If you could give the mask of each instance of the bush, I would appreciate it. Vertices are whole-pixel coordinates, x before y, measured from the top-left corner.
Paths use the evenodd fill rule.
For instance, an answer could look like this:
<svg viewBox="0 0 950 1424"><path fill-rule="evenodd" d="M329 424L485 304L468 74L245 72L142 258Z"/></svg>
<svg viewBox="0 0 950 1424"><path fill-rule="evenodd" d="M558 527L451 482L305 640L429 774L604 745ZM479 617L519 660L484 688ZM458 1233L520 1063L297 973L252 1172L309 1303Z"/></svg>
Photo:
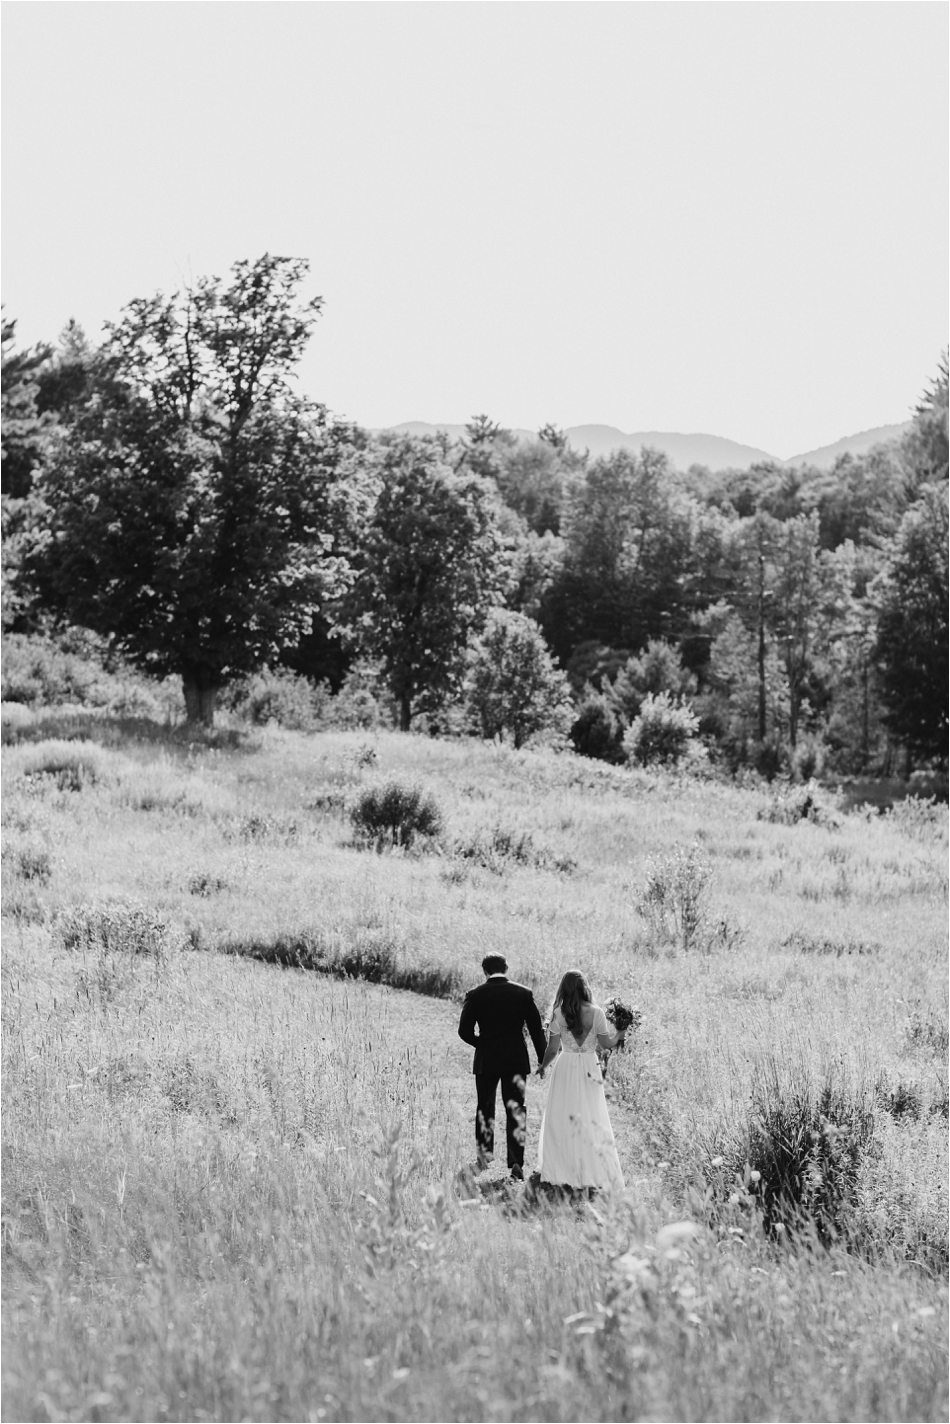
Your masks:
<svg viewBox="0 0 950 1424"><path fill-rule="evenodd" d="M580 706L577 717L570 729L570 740L577 754L613 764L621 764L625 759L623 744L623 729L607 701L602 695L591 691Z"/></svg>
<svg viewBox="0 0 950 1424"><path fill-rule="evenodd" d="M649 861L647 883L637 907L656 938L677 943L686 951L701 939L709 924L709 891L712 879L712 868L699 846L694 844L688 850L679 845L669 856Z"/></svg>
<svg viewBox="0 0 950 1424"><path fill-rule="evenodd" d="M683 758L696 734L699 724L698 718L686 705L675 703L667 692L647 694L641 705L640 711L623 738L623 746L630 758L643 765L656 764L675 765Z"/></svg>
<svg viewBox="0 0 950 1424"><path fill-rule="evenodd" d="M645 651L638 656L630 658L615 678L610 694L625 721L632 722L639 713L647 695L659 696L662 692L679 701L694 694L696 690L696 678L683 666L680 652L676 647L662 639L650 639Z"/></svg>
<svg viewBox="0 0 950 1424"><path fill-rule="evenodd" d="M497 824L490 832L480 832L466 840L457 840L452 847L452 855L458 859L470 861L497 874L501 874L512 865L553 870L567 875L576 869L576 862L570 857L556 855L543 847L536 846L531 833L527 831L517 832Z"/></svg>
<svg viewBox="0 0 950 1424"><path fill-rule="evenodd" d="M4 702L0 708L0 734L4 745L14 744L19 741L24 732L33 724L33 714L25 704L18 702Z"/></svg>
<svg viewBox="0 0 950 1424"><path fill-rule="evenodd" d="M264 725L271 721L291 730L312 731L319 725L322 710L329 696L324 689L315 688L305 676L284 668L272 670L266 669L235 684L226 701L233 711L255 725Z"/></svg>
<svg viewBox="0 0 950 1424"><path fill-rule="evenodd" d="M941 839L947 827L947 808L934 798L926 798L915 796L909 796L904 799L896 802L885 812L888 822L910 838L924 841Z"/></svg>
<svg viewBox="0 0 950 1424"><path fill-rule="evenodd" d="M797 744L790 754L790 772L794 781L808 783L820 776L825 767L828 750L822 738L809 734L799 737Z"/></svg>
<svg viewBox="0 0 950 1424"><path fill-rule="evenodd" d="M55 640L37 635L11 634L5 636L2 672L2 700L36 709L62 705L75 705L106 710L122 716L145 716L168 721L182 709L182 693L176 679L152 680L110 657L104 642L82 629L68 629Z"/></svg>
<svg viewBox="0 0 950 1424"><path fill-rule="evenodd" d="M74 906L63 912L57 922L58 935L65 950L85 952L96 951L114 955L136 955L164 959L172 949L179 947L182 937L170 928L167 922L146 906L127 900Z"/></svg>
<svg viewBox="0 0 950 1424"><path fill-rule="evenodd" d="M770 1060L754 1091L747 1128L730 1161L734 1170L744 1176L751 1194L761 1206L765 1230L772 1235L814 1232L825 1245L837 1239L854 1239L858 1229L857 1201L860 1169L874 1138L874 1115L863 1099L854 1096L830 1074L818 1085L812 1084L804 1067L796 1068L797 1081L784 1080L778 1062Z"/></svg>
<svg viewBox="0 0 950 1424"><path fill-rule="evenodd" d="M83 740L46 740L10 753L10 769L16 774L32 779L49 777L60 790L77 791L88 785L94 786L109 779L109 754L95 743Z"/></svg>
<svg viewBox="0 0 950 1424"><path fill-rule="evenodd" d="M337 694L324 703L321 715L324 726L346 730L371 730L396 726L394 706L378 664L366 658L356 661L347 673Z"/></svg>
<svg viewBox="0 0 950 1424"><path fill-rule="evenodd" d="M357 834L381 849L384 845L409 847L418 837L434 838L440 835L444 826L443 814L434 797L418 785L390 781L364 789L360 794L350 812L351 821Z"/></svg>
<svg viewBox="0 0 950 1424"><path fill-rule="evenodd" d="M815 782L809 782L801 786L791 787L773 797L757 813L758 820L776 824L793 825L805 820L828 829L838 829L842 821L832 801Z"/></svg>

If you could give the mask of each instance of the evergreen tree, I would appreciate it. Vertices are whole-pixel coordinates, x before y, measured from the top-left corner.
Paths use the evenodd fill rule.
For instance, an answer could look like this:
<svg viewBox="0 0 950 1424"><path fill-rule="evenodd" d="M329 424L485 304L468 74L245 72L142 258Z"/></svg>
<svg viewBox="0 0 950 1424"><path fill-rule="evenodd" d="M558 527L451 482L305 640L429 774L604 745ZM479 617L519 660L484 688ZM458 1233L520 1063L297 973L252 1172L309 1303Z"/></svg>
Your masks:
<svg viewBox="0 0 950 1424"><path fill-rule="evenodd" d="M354 599L363 644L381 660L393 696L398 706L401 730L408 730L415 715L436 710L461 689L468 643L483 627L489 608L501 600L509 569L498 517L497 496L490 483L464 467L455 470L445 461L445 449L434 440L391 438L381 444L380 493L365 535L362 571Z"/></svg>
<svg viewBox="0 0 950 1424"><path fill-rule="evenodd" d="M887 725L912 755L946 765L948 724L948 532L946 491L934 483L924 487L921 497L907 512L888 552L888 563L872 589L879 608L876 648Z"/></svg>

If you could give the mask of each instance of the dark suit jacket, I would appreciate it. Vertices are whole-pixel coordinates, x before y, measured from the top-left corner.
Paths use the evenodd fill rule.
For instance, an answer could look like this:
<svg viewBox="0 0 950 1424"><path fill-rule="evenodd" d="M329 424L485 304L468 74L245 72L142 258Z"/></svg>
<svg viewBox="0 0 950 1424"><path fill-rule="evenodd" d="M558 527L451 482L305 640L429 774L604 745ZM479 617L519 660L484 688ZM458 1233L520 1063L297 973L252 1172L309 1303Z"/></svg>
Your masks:
<svg viewBox="0 0 950 1424"><path fill-rule="evenodd" d="M540 1013L528 987L499 977L492 977L466 995L459 1022L458 1036L475 1048L473 1073L520 1074L527 1077L531 1070L523 1031L526 1026L540 1061L547 1045Z"/></svg>

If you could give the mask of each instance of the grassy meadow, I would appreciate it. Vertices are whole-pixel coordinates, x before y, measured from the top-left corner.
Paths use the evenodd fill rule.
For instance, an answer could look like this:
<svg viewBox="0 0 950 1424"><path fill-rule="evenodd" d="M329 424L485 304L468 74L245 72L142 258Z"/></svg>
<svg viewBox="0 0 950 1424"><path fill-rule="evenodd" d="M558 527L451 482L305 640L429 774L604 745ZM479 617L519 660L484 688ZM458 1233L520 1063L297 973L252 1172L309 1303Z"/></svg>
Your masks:
<svg viewBox="0 0 950 1424"><path fill-rule="evenodd" d="M387 733L233 731L192 741L155 723L64 710L55 714L10 713L3 745L3 1417L7 1420L933 1420L947 1417L947 827L944 807L774 822L774 791L614 768L570 756ZM583 968L601 1001L613 993L639 1005L643 1023L629 1049L611 1060L606 1088L628 1189L622 1200L528 1205L518 1189L478 1193L461 1170L474 1160L472 1053L456 1036L459 1002L488 950L500 950L546 1011L561 972ZM813 1099L826 1083L859 1114L865 1133L848 1210L859 1228L848 1242L766 1234L742 1157L754 1102ZM347 813L362 788L390 776L424 784L446 813L441 842L377 853L356 843ZM697 892L687 929L649 890L682 876ZM545 1087L530 1080L527 1169L533 1169Z"/></svg>

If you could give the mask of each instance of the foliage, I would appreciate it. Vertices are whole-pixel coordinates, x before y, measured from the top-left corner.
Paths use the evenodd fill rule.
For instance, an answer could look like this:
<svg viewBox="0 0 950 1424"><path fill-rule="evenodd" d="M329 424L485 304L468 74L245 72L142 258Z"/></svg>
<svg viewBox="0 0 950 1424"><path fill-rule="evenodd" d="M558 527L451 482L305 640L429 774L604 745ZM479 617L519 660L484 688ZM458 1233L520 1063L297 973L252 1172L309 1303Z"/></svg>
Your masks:
<svg viewBox="0 0 950 1424"><path fill-rule="evenodd" d="M651 859L648 864L646 884L636 907L647 922L654 937L662 941L669 941L686 950L696 947L703 939L709 924L709 894L713 876L712 867L705 854L696 843L687 848L680 844L668 855Z"/></svg>
<svg viewBox="0 0 950 1424"><path fill-rule="evenodd" d="M438 441L393 438L381 445L381 489L364 538L363 565L354 600L363 647L379 659L399 711L401 730L408 730L416 713L436 710L462 687L468 642L481 630L490 607L500 601L502 543L491 486L479 475L455 470L446 464Z"/></svg>
<svg viewBox="0 0 950 1424"><path fill-rule="evenodd" d="M347 585L354 515L362 500L357 431L330 422L325 410L293 396L289 378L319 309L319 298L298 306L295 296L307 263L267 256L234 265L230 284L207 278L179 294L131 302L120 322L111 327L96 388L54 443L38 487L44 503L45 530L28 563L45 603L110 637L114 646L149 674L182 676L189 719L212 723L218 690L235 676L255 670L308 630L312 617Z"/></svg>
<svg viewBox="0 0 950 1424"><path fill-rule="evenodd" d="M937 373L915 409L911 430L904 436L902 453L910 474L912 488L916 494L927 483L946 484L948 476L950 441L948 437L948 411L950 407L950 366L946 349L939 359Z"/></svg>
<svg viewBox="0 0 950 1424"><path fill-rule="evenodd" d="M752 1196L761 1206L765 1230L772 1235L814 1233L825 1246L837 1240L854 1240L860 1229L860 1214L856 1211L860 1167L873 1142L875 1120L870 1106L830 1074L817 1084L800 1065L790 1071L773 1058L766 1066L754 1092L745 1138L733 1153L732 1164L746 1179Z"/></svg>
<svg viewBox="0 0 950 1424"><path fill-rule="evenodd" d="M292 730L311 731L319 724L323 707L327 698L306 678L286 668L266 668L233 686L227 701L229 707L255 725L262 725L272 722Z"/></svg>
<svg viewBox="0 0 950 1424"><path fill-rule="evenodd" d="M686 621L683 578L689 560L692 526L689 505L674 492L667 457L656 450L645 449L637 455L622 449L592 463L568 500L561 528L565 541L564 568L545 599L541 621L552 647L565 663L576 643L592 639L617 647L639 648L666 630L674 632Z"/></svg>
<svg viewBox="0 0 950 1424"><path fill-rule="evenodd" d="M497 823L490 831L480 831L471 836L457 838L450 847L454 859L471 862L496 874L502 874L513 865L552 870L569 875L577 867L572 857L556 854L547 848L537 845L531 832L526 830L518 831Z"/></svg>
<svg viewBox="0 0 950 1424"><path fill-rule="evenodd" d="M947 818L946 803L940 804L936 797L924 797L912 795L895 802L885 813L889 822L911 838L923 841L939 839L946 834Z"/></svg>
<svg viewBox="0 0 950 1424"><path fill-rule="evenodd" d="M648 693L642 702L638 714L623 737L623 746L629 758L642 765L660 764L674 766L684 758L698 729L699 719L687 705L675 702L666 691L655 695Z"/></svg>
<svg viewBox="0 0 950 1424"><path fill-rule="evenodd" d="M624 720L629 723L637 716L647 695L668 694L676 700L691 698L695 693L697 684L695 676L684 667L679 649L663 639L650 639L644 652L627 660L614 679L610 691L610 695Z"/></svg>
<svg viewBox="0 0 950 1424"><path fill-rule="evenodd" d="M950 549L948 534L946 491L929 485L903 519L888 553L888 561L874 588L879 607L876 653L881 675L881 694L886 707L885 723L918 757L933 758L946 767L948 724L948 609Z"/></svg>
<svg viewBox="0 0 950 1424"><path fill-rule="evenodd" d="M570 725L572 709L566 675L555 667L537 624L520 614L500 609L490 611L484 630L471 652L467 684L467 697L485 738L510 737L516 749L539 734L564 734Z"/></svg>
<svg viewBox="0 0 950 1424"><path fill-rule="evenodd" d="M590 690L580 705L569 734L574 750L580 755L620 765L625 759L623 744L623 729L607 697Z"/></svg>
<svg viewBox="0 0 950 1424"><path fill-rule="evenodd" d="M350 818L355 831L381 850L385 845L409 847L419 838L434 839L440 835L444 827L444 815L435 797L419 785L389 780L366 788L359 793L351 809Z"/></svg>
<svg viewBox="0 0 950 1424"><path fill-rule="evenodd" d="M540 536L549 533L555 536L559 534L565 501L580 481L585 459L571 451L562 437L555 432L549 438L539 437L537 441L517 443L500 451L494 477L507 506L519 514L531 532Z"/></svg>
<svg viewBox="0 0 950 1424"><path fill-rule="evenodd" d="M13 775L36 781L41 778L48 778L58 789L66 791L79 791L109 780L113 773L111 755L93 741L83 739L71 740L45 739L33 744L17 747L11 754L9 765Z"/></svg>
<svg viewBox="0 0 950 1424"><path fill-rule="evenodd" d="M567 674L576 697L581 698L591 689L598 693L607 692L611 680L619 676L629 659L629 654L626 650L609 647L595 640L585 640L575 646L566 667Z"/></svg>
<svg viewBox="0 0 950 1424"><path fill-rule="evenodd" d="M34 471L44 450L51 423L37 409L38 381L40 370L51 354L48 345L20 351L14 350L16 321L3 317L2 322L2 357L0 363L2 402L2 495L20 502L30 494Z"/></svg>
<svg viewBox="0 0 950 1424"><path fill-rule="evenodd" d="M56 927L58 938L66 951L82 953L97 951L109 954L138 955L162 959L181 944L181 935L162 917L146 904L125 900L74 905L59 916Z"/></svg>
<svg viewBox="0 0 950 1424"><path fill-rule="evenodd" d="M804 820L827 829L837 829L841 823L841 818L835 807L833 798L815 781L809 780L803 784L784 787L761 808L757 814L758 819L772 824L795 825Z"/></svg>

